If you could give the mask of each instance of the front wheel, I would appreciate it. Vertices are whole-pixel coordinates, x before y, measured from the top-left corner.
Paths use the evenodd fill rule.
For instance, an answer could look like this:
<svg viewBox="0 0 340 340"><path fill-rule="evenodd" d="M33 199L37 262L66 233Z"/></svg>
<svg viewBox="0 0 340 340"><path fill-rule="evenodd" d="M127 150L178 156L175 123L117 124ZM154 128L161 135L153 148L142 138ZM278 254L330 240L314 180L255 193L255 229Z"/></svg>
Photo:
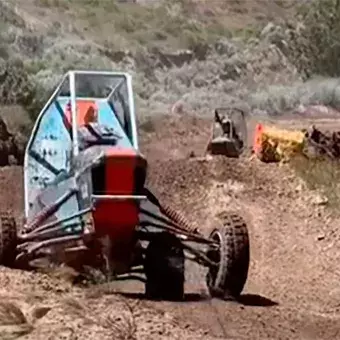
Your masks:
<svg viewBox="0 0 340 340"><path fill-rule="evenodd" d="M145 293L147 298L160 300L160 299L176 301L180 301L184 299L184 282L185 278L184 274L185 270L184 266L185 262L183 247L179 239L174 235L164 232L154 235L146 250L144 266L146 276Z"/></svg>
<svg viewBox="0 0 340 340"><path fill-rule="evenodd" d="M210 246L206 255L217 264L216 267L211 267L207 273L206 282L211 296L228 300L234 300L238 298L243 289L247 279L250 259L248 230L245 222L242 217L235 214L225 214L223 217L223 227L213 230L209 237L218 244L218 248Z"/></svg>

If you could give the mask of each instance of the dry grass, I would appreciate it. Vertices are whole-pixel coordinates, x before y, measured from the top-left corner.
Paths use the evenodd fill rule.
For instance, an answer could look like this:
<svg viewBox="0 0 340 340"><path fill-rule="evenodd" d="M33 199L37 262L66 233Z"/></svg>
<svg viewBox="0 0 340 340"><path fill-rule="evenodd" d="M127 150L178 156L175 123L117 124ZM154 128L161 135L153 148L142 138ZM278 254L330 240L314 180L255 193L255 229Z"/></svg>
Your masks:
<svg viewBox="0 0 340 340"><path fill-rule="evenodd" d="M29 322L24 314L20 308L15 304L11 302L4 301L0 303L0 338L3 340L8 340L17 339L24 335L33 332L33 325Z"/></svg>
<svg viewBox="0 0 340 340"><path fill-rule="evenodd" d="M137 328L134 315L138 302L133 303L123 300L119 301L123 304L124 309L123 313L121 312L112 315L108 314L104 316L100 315L80 301L74 298L69 298L65 300L64 305L65 311L70 314L83 320L87 324L99 325L101 327L109 331L113 338L119 340L135 340L136 336Z"/></svg>
<svg viewBox="0 0 340 340"><path fill-rule="evenodd" d="M321 158L310 159L300 156L292 159L290 163L298 176L303 179L309 188L310 189L319 192L327 198L327 205L335 214L339 214L338 209L340 205L340 160L320 159Z"/></svg>
<svg viewBox="0 0 340 340"><path fill-rule="evenodd" d="M52 10L63 12L67 14L73 15L76 19L77 28L86 30L97 42L103 42L103 35L108 43L115 43L120 42L130 49L139 46L147 45L148 46L189 47L198 43L212 41L217 37L223 35L230 35L227 25L213 12L210 21L204 20L207 16L201 14L195 10L196 6L193 1L188 1L178 0L158 2L157 6L148 6L126 2L122 2L101 0L85 0L81 1L75 0L35 0L37 5ZM120 34L120 39L116 36Z"/></svg>
<svg viewBox="0 0 340 340"><path fill-rule="evenodd" d="M317 77L305 82L297 82L294 84L268 86L255 92L249 94L248 99L247 99L251 107L268 111L272 113L280 113L297 108L299 104L308 105L319 105L317 104L327 105L333 107L340 107L339 93L340 89L340 82L339 78L325 78Z"/></svg>
<svg viewBox="0 0 340 340"><path fill-rule="evenodd" d="M148 131L154 130L147 117L169 112L175 102L183 102L183 113L194 112L201 115L210 114L212 107L243 103L247 108L264 110L268 113L280 113L294 108L299 104L321 103L337 105L337 81L333 79L302 84L295 68L278 48L272 46L260 35L261 29L268 21L286 17L293 13L292 0L266 2L264 7L264 0L222 2L202 0L145 1L147 5L101 0L18 0L20 11L9 10L10 6L6 6L7 13L0 34L4 59L24 58L24 66L30 82L38 85L39 98L43 97L41 93L50 92L65 71L72 68L83 69L117 69L130 72L133 77L137 112L142 128ZM202 59L195 56L191 61L180 66L166 66L158 51L176 51L180 48L201 48L210 47L209 53ZM21 27L28 17L37 24L29 32ZM117 58L116 53L132 52L124 59ZM34 113L30 116L35 117L38 111L34 105Z"/></svg>

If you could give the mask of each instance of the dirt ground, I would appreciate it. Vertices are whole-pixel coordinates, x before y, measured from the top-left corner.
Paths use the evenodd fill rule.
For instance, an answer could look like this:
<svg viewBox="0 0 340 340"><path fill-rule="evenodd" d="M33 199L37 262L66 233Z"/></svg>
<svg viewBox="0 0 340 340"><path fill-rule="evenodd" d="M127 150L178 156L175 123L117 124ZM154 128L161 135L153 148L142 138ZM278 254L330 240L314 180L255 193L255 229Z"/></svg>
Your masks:
<svg viewBox="0 0 340 340"><path fill-rule="evenodd" d="M143 286L134 282L105 285L84 289L73 287L66 278L73 274L60 269L52 274L20 272L4 268L0 269L0 339L84 339L160 339L316 339L340 339L340 307L339 266L340 254L337 248L340 233L337 228L338 222L306 187L304 183L295 177L288 165L264 164L246 155L238 160L216 157L212 159L201 158L210 132L209 122L196 118L172 117L153 122L147 133L143 133L140 139L141 148L149 162L149 186L158 195L176 208L185 213L189 219L207 233L217 221L214 217L222 210L235 210L243 214L249 226L251 253L251 263L248 281L240 303L225 302L208 298L204 282L204 271L191 263L187 263L187 301L181 303L153 302L143 299ZM1 207L13 209L20 221L22 208L22 168L3 168L0 173L0 180L2 190ZM297 125L289 121L284 121L282 125Z"/></svg>

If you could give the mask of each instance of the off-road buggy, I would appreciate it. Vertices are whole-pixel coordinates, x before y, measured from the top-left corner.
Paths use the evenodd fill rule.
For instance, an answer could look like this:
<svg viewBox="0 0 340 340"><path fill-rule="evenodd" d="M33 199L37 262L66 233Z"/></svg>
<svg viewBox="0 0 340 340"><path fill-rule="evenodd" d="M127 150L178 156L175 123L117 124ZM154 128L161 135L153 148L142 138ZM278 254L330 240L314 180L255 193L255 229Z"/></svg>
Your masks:
<svg viewBox="0 0 340 340"><path fill-rule="evenodd" d="M195 261L208 268L206 282L212 296L224 298L238 298L247 279L249 260L249 244L247 228L243 219L235 214L224 214L220 225L207 237L191 226L174 210L160 202L145 186L147 162L139 150L131 78L127 73L84 71L70 71L64 77L40 113L35 124L25 152L24 168L25 224L21 227L17 227L13 216L2 212L0 222L0 261L2 265L30 270L38 258L70 265L80 271L85 265L100 268L108 278L118 280L132 274L145 281L146 294L149 298L172 299L179 300L184 298L184 262L186 258Z"/></svg>

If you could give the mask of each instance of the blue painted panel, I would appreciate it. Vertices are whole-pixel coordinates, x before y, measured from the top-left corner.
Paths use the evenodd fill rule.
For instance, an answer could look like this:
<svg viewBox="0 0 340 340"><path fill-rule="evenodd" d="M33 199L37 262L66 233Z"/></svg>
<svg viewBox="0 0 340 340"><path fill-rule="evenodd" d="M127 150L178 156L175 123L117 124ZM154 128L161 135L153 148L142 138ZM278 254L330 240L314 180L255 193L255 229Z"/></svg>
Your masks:
<svg viewBox="0 0 340 340"><path fill-rule="evenodd" d="M70 135L65 128L60 114L55 104L53 103L42 117L35 139L32 144L30 149L47 161L57 170L69 170L69 164L71 145ZM55 174L39 164L31 157L29 159L30 185L38 186L41 187L34 178L38 177L40 180L44 179L48 181L55 179Z"/></svg>
<svg viewBox="0 0 340 340"><path fill-rule="evenodd" d="M98 123L108 126L114 129L122 138L118 142L118 146L123 147L129 147L127 148L133 147L131 142L117 118L113 110L109 104L106 100L96 100L96 104L98 108ZM59 97L58 100L61 108L65 111L67 103L70 101L69 97Z"/></svg>
<svg viewBox="0 0 340 340"><path fill-rule="evenodd" d="M48 189L44 191L40 198L44 205L47 206L55 202L68 191L70 187L76 185L74 178L70 178L66 180L59 183L54 188ZM56 218L58 219L62 219L71 215L79 211L79 207L77 197L74 195L60 207L58 211L51 217L51 221ZM78 223L79 227L73 229L75 230L80 228L80 218L77 217L72 219L65 223L65 226L69 225L73 223Z"/></svg>
<svg viewBox="0 0 340 340"><path fill-rule="evenodd" d="M56 102L52 103L43 115L41 120L34 140L31 145L30 150L35 152L37 155L47 161L56 171L46 168L30 155L28 159L28 199L31 204L39 191L55 180L57 172L62 170L68 172L70 168L70 163L72 144L70 133L66 128L63 121L61 112L65 112L66 106L70 99L69 97L59 97ZM114 129L122 138L118 140L118 147L133 148L132 144L109 104L106 100L97 100L98 114L98 122ZM66 210L60 214L65 214L68 210L76 208L76 201L67 204Z"/></svg>
<svg viewBox="0 0 340 340"><path fill-rule="evenodd" d="M113 128L113 129L123 138L118 141L118 146L126 148L131 148L133 147L131 142L124 130L107 101L101 101L99 102L98 103L98 113L99 117L98 119L100 124L106 125Z"/></svg>
<svg viewBox="0 0 340 340"><path fill-rule="evenodd" d="M54 102L46 111L42 117L34 140L31 145L30 150L49 163L49 164L58 171L62 170L69 171L69 166L71 143L70 135L65 128L59 111ZM28 200L30 205L31 205L39 191L55 179L56 175L51 169L46 168L30 155L28 158L27 170L28 176Z"/></svg>

